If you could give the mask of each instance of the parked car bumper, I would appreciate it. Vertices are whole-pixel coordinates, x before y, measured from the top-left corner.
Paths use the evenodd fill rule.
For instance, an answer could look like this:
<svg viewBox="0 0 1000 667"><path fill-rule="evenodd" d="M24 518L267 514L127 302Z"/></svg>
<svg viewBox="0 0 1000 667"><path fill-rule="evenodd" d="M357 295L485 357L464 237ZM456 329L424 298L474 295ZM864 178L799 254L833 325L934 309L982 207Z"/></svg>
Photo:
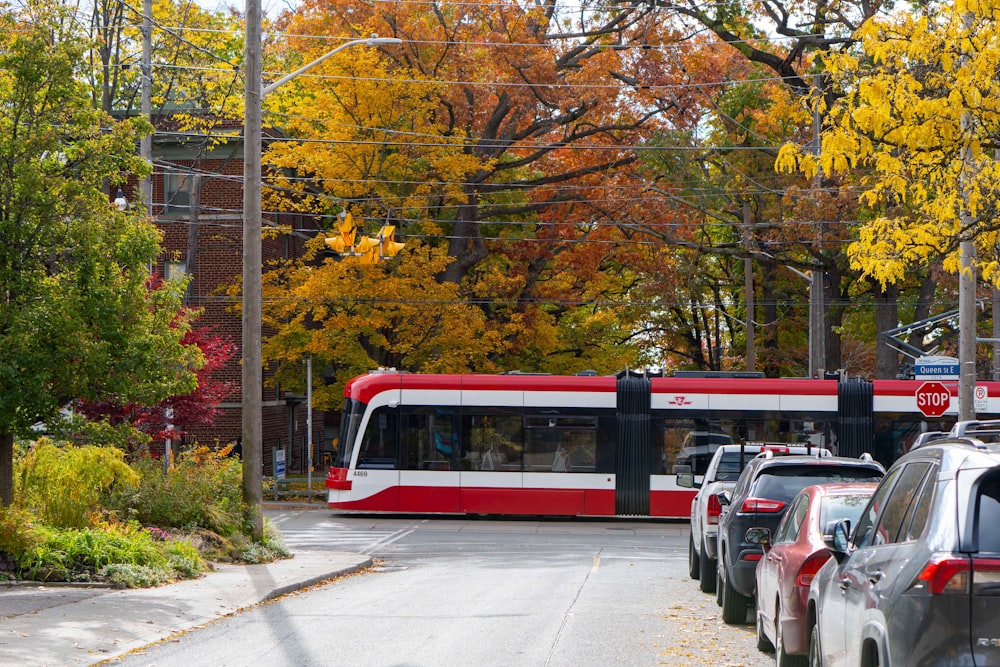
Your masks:
<svg viewBox="0 0 1000 667"><path fill-rule="evenodd" d="M704 537L704 551L703 558L706 554L709 559L714 560L718 559L718 537L717 532L713 533L706 533Z"/></svg>
<svg viewBox="0 0 1000 667"><path fill-rule="evenodd" d="M729 577L730 585L739 593L745 596L751 597L755 596L756 580L756 569L759 559L747 560L746 557L750 555L760 555L763 553L758 549L743 549L737 554L737 558L734 565L729 568Z"/></svg>

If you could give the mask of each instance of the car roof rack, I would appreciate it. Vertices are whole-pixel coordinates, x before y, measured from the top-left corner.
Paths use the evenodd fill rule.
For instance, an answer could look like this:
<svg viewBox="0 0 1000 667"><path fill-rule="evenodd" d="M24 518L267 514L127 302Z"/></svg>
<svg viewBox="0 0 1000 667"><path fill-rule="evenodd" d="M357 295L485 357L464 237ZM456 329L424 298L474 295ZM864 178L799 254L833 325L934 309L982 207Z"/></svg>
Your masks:
<svg viewBox="0 0 1000 667"><path fill-rule="evenodd" d="M947 436L954 438L973 438L981 440L985 438L995 442L1000 442L1000 420L986 420L984 421L974 420L956 422Z"/></svg>
<svg viewBox="0 0 1000 667"><path fill-rule="evenodd" d="M951 433L942 431L928 431L919 433L914 441L910 446L910 450L916 449L934 440L949 437Z"/></svg>

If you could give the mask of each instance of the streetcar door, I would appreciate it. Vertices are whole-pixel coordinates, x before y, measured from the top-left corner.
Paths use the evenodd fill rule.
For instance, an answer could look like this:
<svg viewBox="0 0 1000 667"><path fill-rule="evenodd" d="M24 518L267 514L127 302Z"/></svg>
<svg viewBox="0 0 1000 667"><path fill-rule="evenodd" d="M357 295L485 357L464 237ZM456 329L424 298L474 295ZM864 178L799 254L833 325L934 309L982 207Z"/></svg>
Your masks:
<svg viewBox="0 0 1000 667"><path fill-rule="evenodd" d="M617 433L615 510L617 515L633 515L648 516L650 509L651 437L650 403L651 399L651 381L646 377L626 371L618 375L617 390Z"/></svg>

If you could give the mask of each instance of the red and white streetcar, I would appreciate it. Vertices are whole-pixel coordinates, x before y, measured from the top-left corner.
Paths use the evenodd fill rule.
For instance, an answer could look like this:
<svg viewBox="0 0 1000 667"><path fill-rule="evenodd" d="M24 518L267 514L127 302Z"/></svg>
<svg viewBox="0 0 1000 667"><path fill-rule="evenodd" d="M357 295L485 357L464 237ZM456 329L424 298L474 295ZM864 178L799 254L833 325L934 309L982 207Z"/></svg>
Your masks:
<svg viewBox="0 0 1000 667"><path fill-rule="evenodd" d="M740 374L688 374L657 378L629 372L617 376L508 374L494 375L423 375L384 370L353 378L347 385L338 448L326 481L329 508L340 511L374 512L573 516L634 516L688 518L694 491L676 486L676 467L689 466L699 475L718 444L758 441L809 444L852 457L867 451L888 466L922 431L947 429L956 417L957 401L939 418L928 418L917 406L918 381L768 379ZM1000 383L984 383L988 411L982 416L1000 417ZM943 382L954 397L958 382Z"/></svg>

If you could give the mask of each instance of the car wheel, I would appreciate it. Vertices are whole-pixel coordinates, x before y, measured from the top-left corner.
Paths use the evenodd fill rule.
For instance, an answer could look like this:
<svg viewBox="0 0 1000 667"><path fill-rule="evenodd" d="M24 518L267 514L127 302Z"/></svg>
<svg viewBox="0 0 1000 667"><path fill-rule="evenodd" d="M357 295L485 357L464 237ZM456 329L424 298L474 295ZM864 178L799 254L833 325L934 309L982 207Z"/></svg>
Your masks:
<svg viewBox="0 0 1000 667"><path fill-rule="evenodd" d="M715 559L711 559L706 556L707 552L703 541L702 546L702 555L700 561L700 582L699 586L701 591L707 593L712 593L716 592L716 587L717 563Z"/></svg>
<svg viewBox="0 0 1000 667"><path fill-rule="evenodd" d="M717 586L722 589L722 617L724 622L728 624L742 624L746 622L747 610L749 598L736 591L732 586L724 559L720 558L721 566L721 577Z"/></svg>
<svg viewBox="0 0 1000 667"><path fill-rule="evenodd" d="M763 620L759 609L756 614L756 623L757 645L758 650L769 653L774 651L774 646L764 633Z"/></svg>
<svg viewBox="0 0 1000 667"><path fill-rule="evenodd" d="M722 578L721 571L722 567L722 563L721 559L716 561L716 602L718 606L722 607L722 587L717 584Z"/></svg>
<svg viewBox="0 0 1000 667"><path fill-rule="evenodd" d="M788 655L785 651L780 619L780 607L776 604L774 617L775 621L774 633L775 639L774 643L776 662L776 667L805 667L807 663L807 656L797 656Z"/></svg>
<svg viewBox="0 0 1000 667"><path fill-rule="evenodd" d="M808 667L823 667L823 663L819 635L818 624L812 627L809 638Z"/></svg>
<svg viewBox="0 0 1000 667"><path fill-rule="evenodd" d="M693 535L689 535L689 576L693 579L699 579L701 566L700 565L700 557L695 551L693 541Z"/></svg>

